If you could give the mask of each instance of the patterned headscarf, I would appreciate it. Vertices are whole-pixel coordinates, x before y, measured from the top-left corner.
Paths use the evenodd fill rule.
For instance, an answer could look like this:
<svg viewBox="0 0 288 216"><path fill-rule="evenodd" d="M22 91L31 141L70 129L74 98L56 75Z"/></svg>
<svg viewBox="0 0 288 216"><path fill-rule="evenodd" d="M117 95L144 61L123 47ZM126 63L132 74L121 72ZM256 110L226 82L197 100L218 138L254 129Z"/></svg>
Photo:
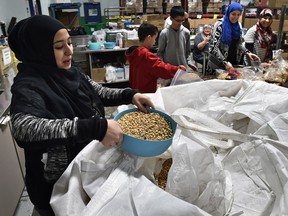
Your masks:
<svg viewBox="0 0 288 216"><path fill-rule="evenodd" d="M222 43L228 45L230 45L232 39L239 39L241 35L241 29L239 23L240 22L232 23L230 22L229 17L230 13L237 10L238 11L242 12L242 6L238 3L234 2L230 4L227 9L223 19L222 34Z"/></svg>
<svg viewBox="0 0 288 216"><path fill-rule="evenodd" d="M257 32L256 37L259 41L261 45L262 48L266 48L271 42L272 38L272 31L271 27L272 21L268 28L262 28L264 27L260 24L260 20L264 17L267 16L271 16L269 17L273 18L273 15L272 10L271 10L267 8L265 9L263 9L260 14L259 17L258 21L256 25Z"/></svg>

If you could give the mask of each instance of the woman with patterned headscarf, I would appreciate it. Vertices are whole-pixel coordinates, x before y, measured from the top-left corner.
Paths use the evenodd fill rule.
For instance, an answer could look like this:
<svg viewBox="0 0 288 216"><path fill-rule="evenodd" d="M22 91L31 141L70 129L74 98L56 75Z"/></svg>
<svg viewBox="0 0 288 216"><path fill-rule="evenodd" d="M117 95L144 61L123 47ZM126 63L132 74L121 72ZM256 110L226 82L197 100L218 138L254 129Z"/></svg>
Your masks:
<svg viewBox="0 0 288 216"><path fill-rule="evenodd" d="M265 8L260 12L259 16L258 21L255 25L248 29L248 30L244 37L245 43L246 48L250 50L251 52L255 52L259 57L262 63L263 62L270 63L268 62L272 60L272 48L274 43L275 45L277 36L272 32L271 25L273 21L273 14L271 9L267 8Z"/></svg>
<svg viewBox="0 0 288 216"><path fill-rule="evenodd" d="M233 2L228 7L224 16L223 20L220 20L215 23L213 29L211 36L209 53L210 53L208 62L208 66L213 69L224 69L228 70L233 69L233 65L238 65L242 63L241 61L243 54L247 54L251 60L259 58L256 55L252 53L241 44L245 41L243 40L241 27L239 21L242 11L242 7L239 3Z"/></svg>
<svg viewBox="0 0 288 216"><path fill-rule="evenodd" d="M104 87L92 80L72 65L73 48L70 35L64 25L59 21L51 17L43 15L38 15L19 21L9 35L9 45L18 59L22 62L18 64L18 73L11 88L12 100L10 109L13 135L18 145L24 149L26 173L25 181L29 197L38 213L42 216L55 216L49 203L54 184L62 174L69 164L81 150L93 140L98 140L107 148L118 145L122 142L123 132L119 124L115 121L105 118L104 106L114 106L133 103L142 111L147 112L145 106L154 106L149 98L129 88L123 89L115 89Z"/></svg>

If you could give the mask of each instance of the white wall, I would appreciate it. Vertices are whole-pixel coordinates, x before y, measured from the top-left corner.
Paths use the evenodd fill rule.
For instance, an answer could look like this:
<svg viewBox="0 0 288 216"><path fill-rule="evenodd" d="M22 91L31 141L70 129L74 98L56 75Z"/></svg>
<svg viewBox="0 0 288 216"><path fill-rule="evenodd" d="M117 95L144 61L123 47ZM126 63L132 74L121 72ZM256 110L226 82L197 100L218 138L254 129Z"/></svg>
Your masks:
<svg viewBox="0 0 288 216"><path fill-rule="evenodd" d="M4 21L7 27L8 27L10 21L12 17L16 17L18 22L19 21L30 16L30 12L29 7L28 0L1 0L0 13L0 21ZM99 0L96 2L100 2L101 8L101 14L103 17L104 13L104 8L115 7L119 8L119 0ZM48 8L50 4L50 3L54 3L57 1L62 1L60 0L40 0L41 4L42 14L44 14L49 15L49 11ZM84 17L84 9L83 2L88 2L88 0L71 0L71 2L78 2L82 3L80 10L80 15Z"/></svg>
<svg viewBox="0 0 288 216"><path fill-rule="evenodd" d="M41 0L40 2L41 6L42 14L47 15L49 15L49 10L48 10L50 3L54 3L56 1L45 0Z"/></svg>
<svg viewBox="0 0 288 216"><path fill-rule="evenodd" d="M0 21L4 21L6 25L6 29L7 29L12 17L16 17L18 19L15 21L19 21L30 16L28 1L29 0L1 0L0 13ZM2 32L0 29L0 34L2 34ZM27 13L27 9L28 7L28 11ZM26 3L27 1L27 5Z"/></svg>
<svg viewBox="0 0 288 216"><path fill-rule="evenodd" d="M25 18L30 17L30 12L28 0L1 0L0 13L0 22L2 22L3 21L6 25L6 31L8 27L12 17L16 17L17 18L17 22ZM100 2L101 10L101 14L103 17L104 13L104 9L106 8L113 7L119 8L119 0L99 0L96 2ZM44 14L49 15L49 11L48 9L50 4L52 3L56 3L56 1L62 1L60 0L40 0L41 4L42 14ZM84 9L83 2L88 2L88 0L71 0L71 2L78 2L82 3L80 10L80 16L84 16ZM0 29L0 34L1 36L2 32Z"/></svg>

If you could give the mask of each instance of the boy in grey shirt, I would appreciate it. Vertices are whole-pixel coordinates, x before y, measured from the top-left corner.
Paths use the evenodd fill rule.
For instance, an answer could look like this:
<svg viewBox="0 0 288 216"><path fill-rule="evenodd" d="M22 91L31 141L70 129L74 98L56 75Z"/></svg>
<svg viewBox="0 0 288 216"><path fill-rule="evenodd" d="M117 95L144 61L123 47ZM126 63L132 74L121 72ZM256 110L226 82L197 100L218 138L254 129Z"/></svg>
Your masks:
<svg viewBox="0 0 288 216"><path fill-rule="evenodd" d="M191 50L190 39L190 31L181 24L185 21L185 14L184 9L180 6L175 6L171 8L170 16L172 23L171 25L161 31L158 42L158 50L157 54L164 62L169 63L176 66L182 65L188 68L188 66L194 70L197 70L196 66L191 63L190 54Z"/></svg>

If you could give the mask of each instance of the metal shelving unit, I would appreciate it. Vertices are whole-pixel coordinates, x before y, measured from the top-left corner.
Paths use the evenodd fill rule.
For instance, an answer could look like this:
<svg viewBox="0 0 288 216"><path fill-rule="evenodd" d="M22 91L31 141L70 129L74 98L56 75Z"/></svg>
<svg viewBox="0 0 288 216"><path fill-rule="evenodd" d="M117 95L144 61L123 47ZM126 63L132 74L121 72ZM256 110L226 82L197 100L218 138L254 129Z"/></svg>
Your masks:
<svg viewBox="0 0 288 216"><path fill-rule="evenodd" d="M122 19L129 19L134 20L136 17L137 16L136 9L134 8L118 7L120 8L106 8L104 9L104 13L106 24L108 24L110 22L116 22Z"/></svg>

